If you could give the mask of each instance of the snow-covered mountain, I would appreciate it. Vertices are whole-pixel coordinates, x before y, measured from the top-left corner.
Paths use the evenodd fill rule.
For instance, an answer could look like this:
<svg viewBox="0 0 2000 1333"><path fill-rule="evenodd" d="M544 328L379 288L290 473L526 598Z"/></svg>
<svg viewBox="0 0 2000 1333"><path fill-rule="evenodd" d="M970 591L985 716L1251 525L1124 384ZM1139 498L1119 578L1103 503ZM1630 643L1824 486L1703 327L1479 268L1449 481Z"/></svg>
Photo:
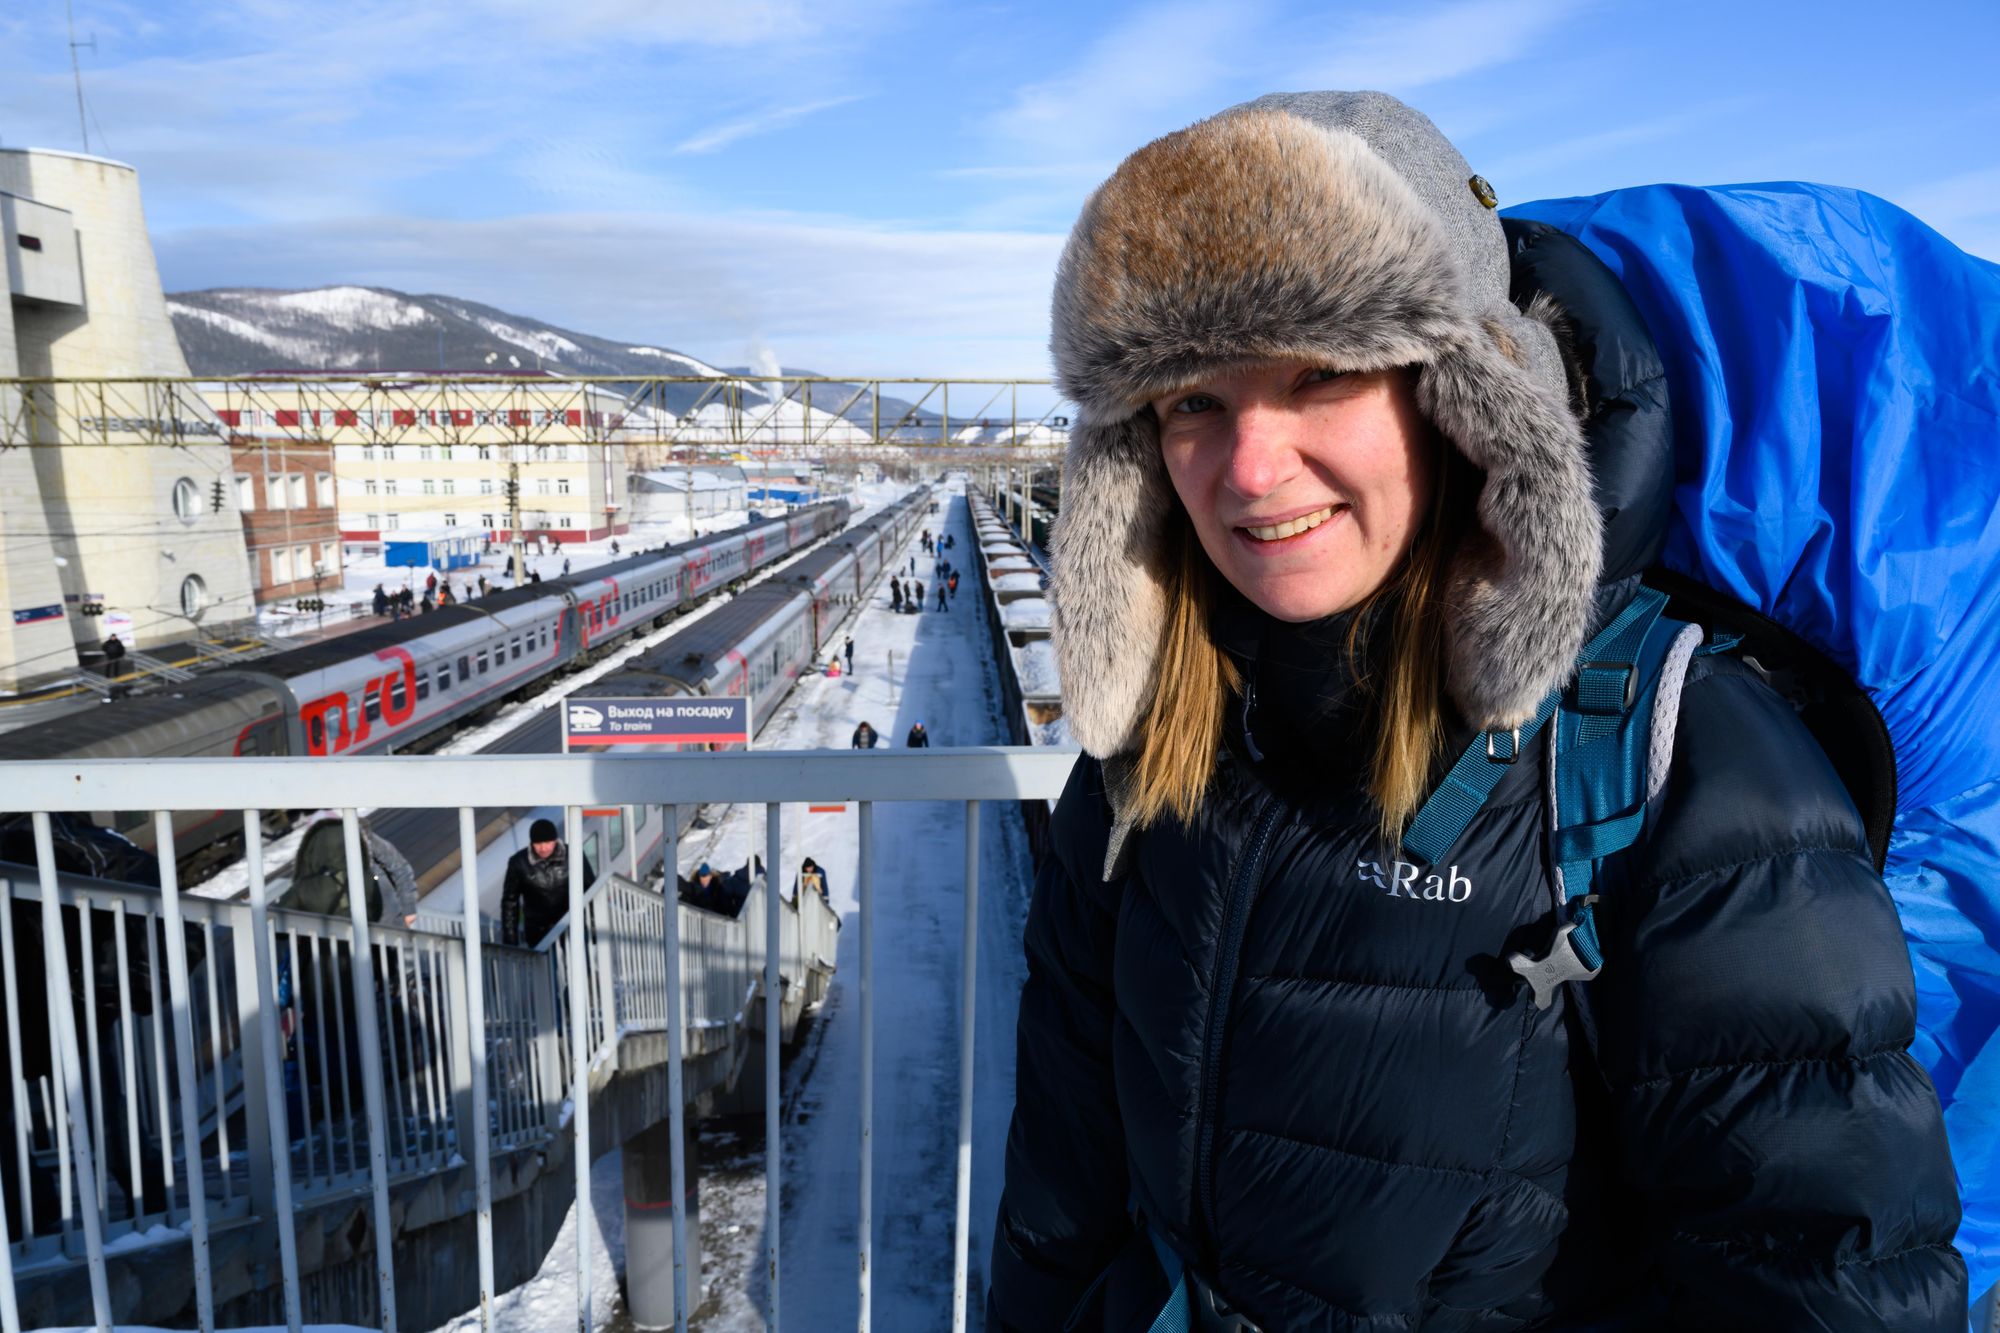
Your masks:
<svg viewBox="0 0 2000 1333"><path fill-rule="evenodd" d="M511 373L542 371L561 375L706 376L731 373L674 349L601 338L443 294L413 295L381 287L338 286L294 291L254 288L222 288L168 294L168 307L192 374L221 376L275 370ZM853 391L853 387L814 386L814 414L833 412ZM666 386L665 406L676 413L688 410L702 394L701 385ZM871 404L865 393L843 415L858 423L870 420ZM885 395L881 410L889 422L902 416L908 404ZM770 402L770 395L752 381L745 396ZM935 411L918 410L909 421L937 423ZM785 374L810 375L815 372L786 369Z"/></svg>

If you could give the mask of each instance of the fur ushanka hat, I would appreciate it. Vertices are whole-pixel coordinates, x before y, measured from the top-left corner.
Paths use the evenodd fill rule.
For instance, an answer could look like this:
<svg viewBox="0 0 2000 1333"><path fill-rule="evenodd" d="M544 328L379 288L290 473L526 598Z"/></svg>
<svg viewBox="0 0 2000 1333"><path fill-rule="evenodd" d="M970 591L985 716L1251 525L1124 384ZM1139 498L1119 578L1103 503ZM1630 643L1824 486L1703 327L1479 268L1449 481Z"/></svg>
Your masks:
<svg viewBox="0 0 2000 1333"><path fill-rule="evenodd" d="M1476 511L1490 542L1463 542L1449 577L1448 687L1463 717L1481 727L1511 727L1532 716L1543 696L1567 677L1585 638L1601 561L1601 520L1548 309L1517 310L1509 300L1509 254L1490 188L1426 117L1383 93L1273 94L1141 147L1089 199L1069 239L1054 282L1052 350L1058 387L1080 407L1065 461L1063 506L1053 540L1053 631L1070 729L1084 749L1103 758L1132 751L1151 698L1166 615L1166 529L1176 504L1148 402L1228 363L1288 358L1356 372L1415 365L1417 407L1486 476Z"/></svg>

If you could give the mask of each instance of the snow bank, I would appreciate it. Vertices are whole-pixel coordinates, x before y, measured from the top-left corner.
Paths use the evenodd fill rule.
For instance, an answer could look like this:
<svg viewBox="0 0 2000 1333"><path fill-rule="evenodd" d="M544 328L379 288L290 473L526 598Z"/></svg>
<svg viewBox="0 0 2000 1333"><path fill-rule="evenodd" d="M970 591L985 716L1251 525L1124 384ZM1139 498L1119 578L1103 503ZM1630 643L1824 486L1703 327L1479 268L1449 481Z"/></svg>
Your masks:
<svg viewBox="0 0 2000 1333"><path fill-rule="evenodd" d="M1030 698L1060 696L1060 682L1053 643L1048 640L1037 640L1011 650L1022 694Z"/></svg>
<svg viewBox="0 0 2000 1333"><path fill-rule="evenodd" d="M1051 626L1050 605L1046 598L1034 597L1021 599L1007 604L1001 608L1002 622L1007 629L1047 629Z"/></svg>
<svg viewBox="0 0 2000 1333"><path fill-rule="evenodd" d="M1018 572L1000 573L996 571L991 581L993 590L997 593L1014 592L1040 593L1044 587L1039 574L1030 572Z"/></svg>

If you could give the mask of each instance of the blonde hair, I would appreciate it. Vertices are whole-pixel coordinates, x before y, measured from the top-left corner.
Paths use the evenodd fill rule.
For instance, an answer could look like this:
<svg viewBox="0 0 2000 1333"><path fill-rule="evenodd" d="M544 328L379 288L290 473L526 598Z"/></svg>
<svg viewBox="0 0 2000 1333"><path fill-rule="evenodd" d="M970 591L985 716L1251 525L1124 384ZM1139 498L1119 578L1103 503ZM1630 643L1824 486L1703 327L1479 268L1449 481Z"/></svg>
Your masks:
<svg viewBox="0 0 2000 1333"><path fill-rule="evenodd" d="M1445 736L1445 588L1452 556L1473 522L1480 474L1436 432L1433 494L1427 518L1397 571L1361 604L1349 627L1346 648L1371 712L1376 739L1368 782L1384 841L1394 846L1428 794ZM1191 824L1212 777L1230 700L1242 690L1241 672L1212 637L1209 620L1215 572L1178 500L1167 533L1167 615L1155 692L1140 728L1139 754L1130 793L1131 813L1141 828L1167 816ZM1377 677L1359 657L1370 623L1393 598L1388 652Z"/></svg>

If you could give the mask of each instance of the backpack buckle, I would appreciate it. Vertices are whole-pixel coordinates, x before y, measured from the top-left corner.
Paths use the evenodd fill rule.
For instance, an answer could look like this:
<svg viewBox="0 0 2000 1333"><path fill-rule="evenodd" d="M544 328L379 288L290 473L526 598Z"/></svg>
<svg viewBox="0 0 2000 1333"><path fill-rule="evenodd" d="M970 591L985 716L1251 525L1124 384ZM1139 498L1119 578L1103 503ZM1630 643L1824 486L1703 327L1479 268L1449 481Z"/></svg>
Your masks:
<svg viewBox="0 0 2000 1333"><path fill-rule="evenodd" d="M1489 762L1507 765L1512 765L1519 759L1521 752L1521 727L1514 727L1505 732L1491 731L1486 734L1486 751ZM1495 738L1503 733L1511 737L1510 750L1504 754L1497 753L1495 747Z"/></svg>
<svg viewBox="0 0 2000 1333"><path fill-rule="evenodd" d="M1518 952L1508 956L1509 967L1528 981L1536 1010L1546 1010L1552 1004L1555 992L1565 982L1589 980L1597 976L1601 968L1586 967L1576 950L1572 938L1579 924L1571 921L1559 927L1548 951L1539 959Z"/></svg>
<svg viewBox="0 0 2000 1333"><path fill-rule="evenodd" d="M1630 711L1636 701L1640 673L1636 663L1616 661L1586 661L1578 666L1574 695L1578 712L1602 715L1619 715Z"/></svg>

